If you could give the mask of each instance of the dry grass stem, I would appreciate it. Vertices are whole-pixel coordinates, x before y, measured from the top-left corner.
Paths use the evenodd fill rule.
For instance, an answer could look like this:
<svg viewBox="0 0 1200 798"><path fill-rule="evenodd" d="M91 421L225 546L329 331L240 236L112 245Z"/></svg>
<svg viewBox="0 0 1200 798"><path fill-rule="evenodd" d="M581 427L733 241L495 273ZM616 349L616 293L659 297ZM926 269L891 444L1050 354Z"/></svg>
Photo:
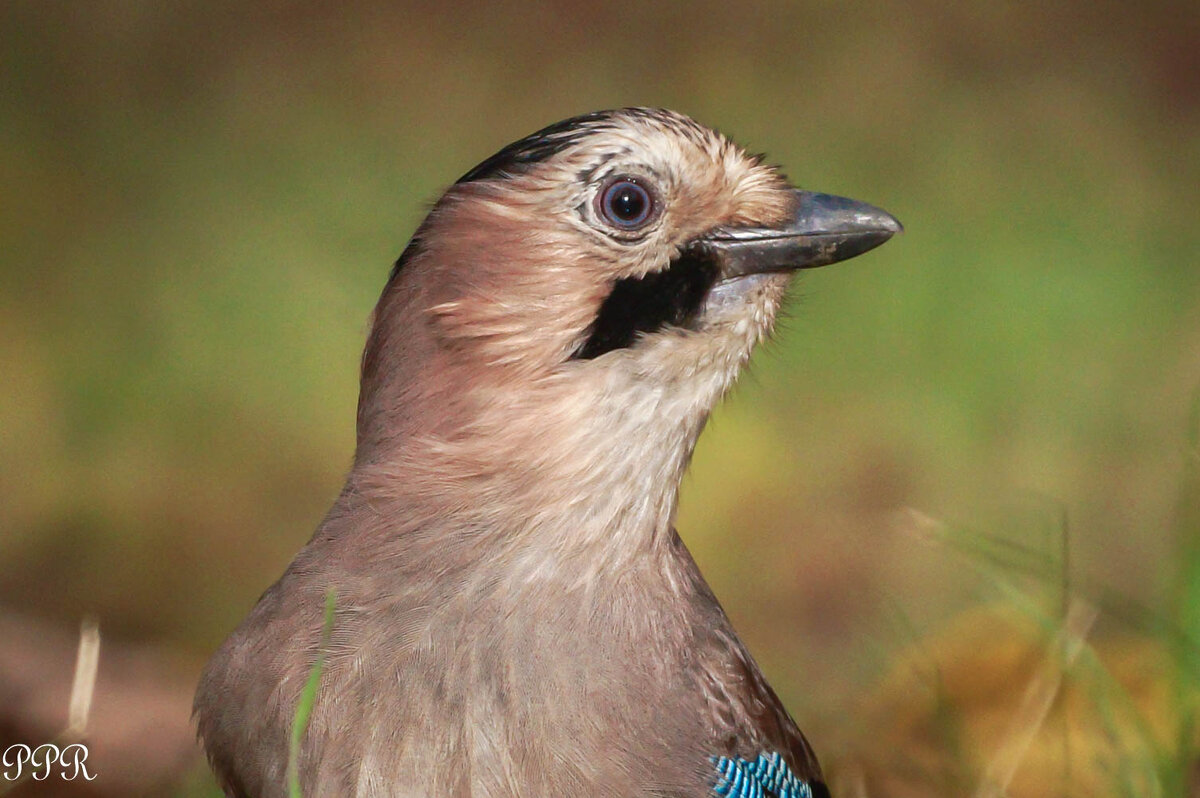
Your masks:
<svg viewBox="0 0 1200 798"><path fill-rule="evenodd" d="M1084 648L1087 636L1100 613L1094 605L1075 598L1070 604L1063 627L1059 631L1044 663L1028 684L1016 713L995 754L989 762L974 798L1001 798L1006 795L1013 778L1054 704L1066 675Z"/></svg>
<svg viewBox="0 0 1200 798"><path fill-rule="evenodd" d="M68 725L63 734L65 738L73 740L82 739L85 735L89 718L98 670L100 636L97 619L89 617L82 621L79 644L70 696L68 712Z"/></svg>

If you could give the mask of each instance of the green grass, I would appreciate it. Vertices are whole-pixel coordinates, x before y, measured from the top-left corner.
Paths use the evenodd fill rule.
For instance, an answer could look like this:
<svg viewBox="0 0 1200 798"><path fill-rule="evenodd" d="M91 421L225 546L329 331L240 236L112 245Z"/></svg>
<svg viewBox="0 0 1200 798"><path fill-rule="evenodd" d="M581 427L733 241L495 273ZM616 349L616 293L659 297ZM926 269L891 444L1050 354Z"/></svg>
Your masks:
<svg viewBox="0 0 1200 798"><path fill-rule="evenodd" d="M330 588L326 596L324 619L316 660L311 668L298 702L292 724L287 771L287 779L289 798L303 798L300 780L300 761L302 741L307 730L313 707L316 701L326 661L330 637L335 618L336 600L336 591Z"/></svg>

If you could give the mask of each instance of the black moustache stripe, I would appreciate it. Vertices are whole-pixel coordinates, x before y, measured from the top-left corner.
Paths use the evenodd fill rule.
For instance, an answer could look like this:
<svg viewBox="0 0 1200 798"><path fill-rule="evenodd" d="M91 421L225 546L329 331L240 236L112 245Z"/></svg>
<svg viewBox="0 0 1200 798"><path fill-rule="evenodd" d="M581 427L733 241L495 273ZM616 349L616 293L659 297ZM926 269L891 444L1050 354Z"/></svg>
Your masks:
<svg viewBox="0 0 1200 798"><path fill-rule="evenodd" d="M685 252L675 259L667 269L640 277L619 279L602 304L587 339L572 356L577 359L593 359L613 350L631 347L643 335L655 332L668 326L689 327L697 316L708 293L717 280L718 268L711 260L693 252Z"/></svg>

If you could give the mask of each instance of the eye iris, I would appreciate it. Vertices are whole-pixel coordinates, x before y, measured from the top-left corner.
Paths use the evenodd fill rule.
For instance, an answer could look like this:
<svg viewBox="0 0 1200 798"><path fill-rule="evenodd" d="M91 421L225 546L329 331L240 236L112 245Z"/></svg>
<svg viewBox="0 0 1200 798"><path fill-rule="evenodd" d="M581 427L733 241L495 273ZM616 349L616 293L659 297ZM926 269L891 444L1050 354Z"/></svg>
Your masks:
<svg viewBox="0 0 1200 798"><path fill-rule="evenodd" d="M642 187L630 181L624 180L614 183L606 189L603 199L603 207L606 217L613 223L622 227L634 227L642 223L649 217L652 203L648 192Z"/></svg>

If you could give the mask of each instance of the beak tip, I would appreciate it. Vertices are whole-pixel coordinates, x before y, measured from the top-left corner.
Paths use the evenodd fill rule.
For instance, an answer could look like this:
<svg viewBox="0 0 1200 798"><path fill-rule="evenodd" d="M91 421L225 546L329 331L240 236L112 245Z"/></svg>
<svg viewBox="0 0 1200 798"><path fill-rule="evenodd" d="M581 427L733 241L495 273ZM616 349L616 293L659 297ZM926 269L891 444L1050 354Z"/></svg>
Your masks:
<svg viewBox="0 0 1200 798"><path fill-rule="evenodd" d="M865 230L871 230L885 234L889 237L895 234L904 232L904 226L897 218L890 213L878 207L861 203L860 210L854 221L856 227Z"/></svg>

